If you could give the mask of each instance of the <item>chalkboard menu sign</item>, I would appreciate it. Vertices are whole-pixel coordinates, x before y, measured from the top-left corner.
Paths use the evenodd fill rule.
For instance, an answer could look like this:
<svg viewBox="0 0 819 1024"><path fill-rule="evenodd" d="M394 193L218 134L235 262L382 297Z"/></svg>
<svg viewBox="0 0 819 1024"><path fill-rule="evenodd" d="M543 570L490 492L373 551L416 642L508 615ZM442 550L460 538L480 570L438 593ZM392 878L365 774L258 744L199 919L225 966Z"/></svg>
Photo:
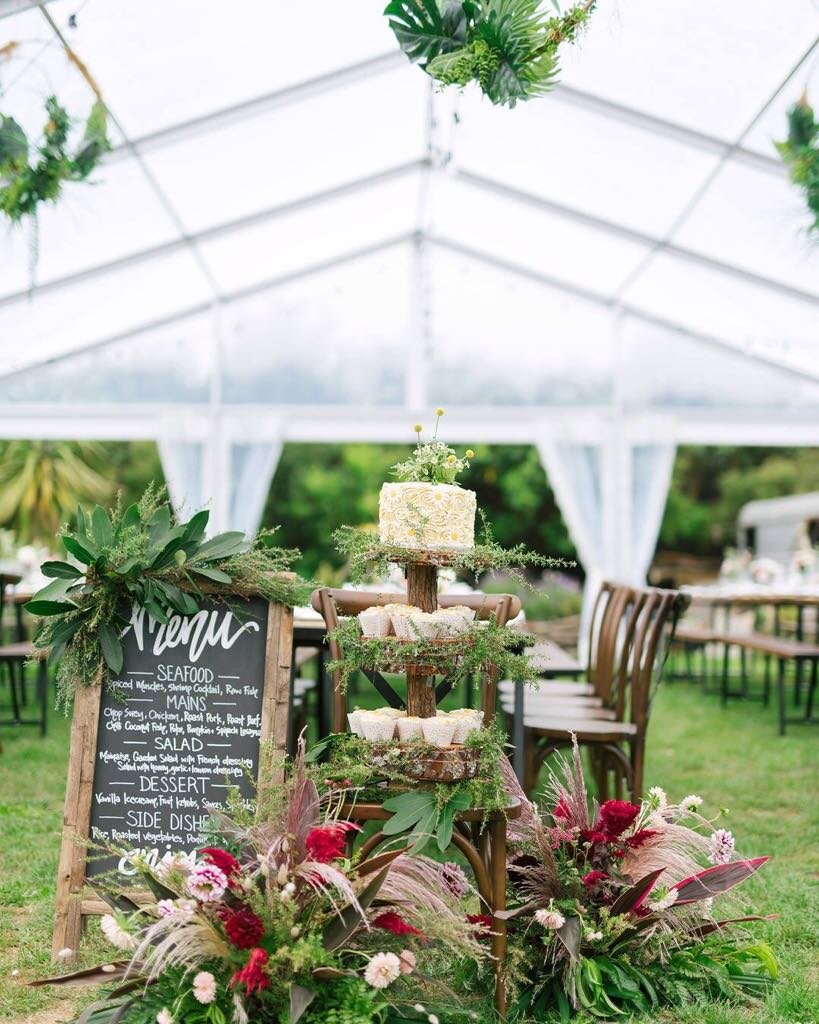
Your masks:
<svg viewBox="0 0 819 1024"><path fill-rule="evenodd" d="M113 869L133 874L129 857L91 858L76 838L106 839L131 853L139 852L155 862L172 853L194 853L209 807L223 807L230 788L237 787L246 798L254 793L264 744L268 740L274 760L286 752L292 649L292 610L260 599L202 602L196 616L173 615L167 624L156 623L143 608L135 607L122 640L125 655L122 670L109 688L90 686L78 689L74 706L61 853L57 884L54 950L78 947L83 915L107 911L102 902L82 897L85 881Z"/></svg>
<svg viewBox="0 0 819 1024"><path fill-rule="evenodd" d="M212 602L203 605L195 617L173 617L167 626L154 622L142 608L134 608L129 629L123 637L124 668L102 696L92 799L91 834L156 861L171 853L191 853L196 849L209 806L222 807L229 789L237 786L247 798L252 796L258 769L267 631L267 602L258 599L238 605ZM126 875L132 871L126 858L91 859L86 867L89 877L117 868Z"/></svg>

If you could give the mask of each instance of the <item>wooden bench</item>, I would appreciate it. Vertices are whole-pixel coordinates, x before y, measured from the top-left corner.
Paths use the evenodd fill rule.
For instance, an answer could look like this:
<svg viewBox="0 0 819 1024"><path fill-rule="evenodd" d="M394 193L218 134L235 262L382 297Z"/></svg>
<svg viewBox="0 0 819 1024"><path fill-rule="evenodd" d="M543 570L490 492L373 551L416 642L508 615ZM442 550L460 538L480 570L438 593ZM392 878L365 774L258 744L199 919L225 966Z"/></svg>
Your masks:
<svg viewBox="0 0 819 1024"><path fill-rule="evenodd" d="M748 697L745 655L748 651L766 656L766 669L762 699L765 706L769 703L771 683L769 667L771 657L777 661L777 686L780 736L785 734L787 724L819 724L819 718L813 718L813 707L819 674L819 644L759 633L739 634L722 633L716 635L716 639L724 644L724 651L721 696L723 705L732 697ZM788 717L786 713L785 672L789 664L798 668L805 665L810 665L810 676L804 717ZM738 692L730 690L728 668L731 647L739 648L742 658L742 689ZM797 676L797 682L801 677L801 670Z"/></svg>

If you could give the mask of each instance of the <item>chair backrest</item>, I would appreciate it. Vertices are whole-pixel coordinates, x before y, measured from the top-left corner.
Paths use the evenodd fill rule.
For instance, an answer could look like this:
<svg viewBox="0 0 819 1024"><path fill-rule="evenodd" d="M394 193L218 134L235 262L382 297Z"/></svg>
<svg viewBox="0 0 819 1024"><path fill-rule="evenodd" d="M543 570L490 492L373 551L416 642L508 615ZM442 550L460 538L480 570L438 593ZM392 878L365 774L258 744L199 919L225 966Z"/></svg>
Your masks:
<svg viewBox="0 0 819 1024"><path fill-rule="evenodd" d="M596 695L608 706L613 702L620 667L628 653L630 641L629 631L636 594L635 589L629 586L604 581L597 595L592 614L590 628L588 679L594 686Z"/></svg>
<svg viewBox="0 0 819 1024"><path fill-rule="evenodd" d="M634 623L633 638L618 697L618 717L623 721L626 715L643 732L647 726L653 697L661 680L666 657L679 619L691 599L677 591L652 588L639 589L633 612Z"/></svg>
<svg viewBox="0 0 819 1024"><path fill-rule="evenodd" d="M338 624L339 615L356 615L370 607L407 602L407 593L372 592L325 588L321 588L313 592L311 599L312 607L322 615L329 635L328 644L333 661L342 659L342 651L331 635ZM499 625L504 625L519 614L522 602L516 596L505 594L458 594L439 596L439 606L443 608L461 605L474 609L478 619L495 618ZM346 696L341 687L340 672L336 671L333 675L333 732L345 731L347 709ZM488 721L494 713L497 674L490 670L486 676L482 705ZM436 690L436 699L440 701L449 689ZM375 678L370 679L383 695L387 695Z"/></svg>

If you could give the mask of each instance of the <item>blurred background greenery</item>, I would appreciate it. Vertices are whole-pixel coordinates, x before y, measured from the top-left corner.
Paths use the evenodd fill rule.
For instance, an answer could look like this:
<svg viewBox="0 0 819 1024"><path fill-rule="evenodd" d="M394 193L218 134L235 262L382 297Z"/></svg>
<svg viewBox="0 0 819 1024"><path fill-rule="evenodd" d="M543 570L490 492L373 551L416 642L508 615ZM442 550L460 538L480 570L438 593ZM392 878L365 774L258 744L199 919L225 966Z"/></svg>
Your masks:
<svg viewBox="0 0 819 1024"><path fill-rule="evenodd" d="M715 574L723 551L734 542L736 515L745 501L819 490L819 455L815 449L688 446L678 449L672 485L660 534L654 575L662 578L679 571L684 560L687 573L704 577ZM156 445L146 442L47 442L0 441L0 527L14 530L16 544L35 543L55 547L54 533L79 502L109 502L120 489L126 502L137 498L151 480L164 480ZM406 446L359 444L288 444L284 448L266 505L263 525L281 524L280 543L303 550L302 572L332 584L344 579L344 567L331 542L332 531L340 524L374 524L377 520L378 491L394 463L406 454ZM470 470L461 478L464 486L474 489L500 543L523 543L542 552L571 559L577 557L535 449L530 446L477 446ZM551 574L538 582L538 593L525 596L529 618L556 618L577 612L582 571L580 567L566 574ZM510 581L494 580L491 589L510 589Z"/></svg>

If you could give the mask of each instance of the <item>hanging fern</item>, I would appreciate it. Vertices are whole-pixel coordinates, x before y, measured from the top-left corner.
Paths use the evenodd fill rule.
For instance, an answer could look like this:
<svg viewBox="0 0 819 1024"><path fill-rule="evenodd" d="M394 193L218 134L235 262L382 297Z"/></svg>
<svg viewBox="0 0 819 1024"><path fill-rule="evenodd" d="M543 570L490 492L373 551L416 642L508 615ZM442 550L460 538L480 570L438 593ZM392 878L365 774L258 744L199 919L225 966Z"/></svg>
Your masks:
<svg viewBox="0 0 819 1024"><path fill-rule="evenodd" d="M384 11L401 48L411 61L421 63L425 71L442 85L464 87L473 80L494 104L514 107L517 101L541 95L554 86L558 72L558 51L561 44L574 42L581 28L587 23L597 0L586 0L561 13L556 2L557 16L547 16L540 0L392 0Z"/></svg>
<svg viewBox="0 0 819 1024"><path fill-rule="evenodd" d="M813 221L807 230L819 238L819 126L812 108L804 94L788 111L788 136L786 140L774 143L788 170L791 181L803 191Z"/></svg>

